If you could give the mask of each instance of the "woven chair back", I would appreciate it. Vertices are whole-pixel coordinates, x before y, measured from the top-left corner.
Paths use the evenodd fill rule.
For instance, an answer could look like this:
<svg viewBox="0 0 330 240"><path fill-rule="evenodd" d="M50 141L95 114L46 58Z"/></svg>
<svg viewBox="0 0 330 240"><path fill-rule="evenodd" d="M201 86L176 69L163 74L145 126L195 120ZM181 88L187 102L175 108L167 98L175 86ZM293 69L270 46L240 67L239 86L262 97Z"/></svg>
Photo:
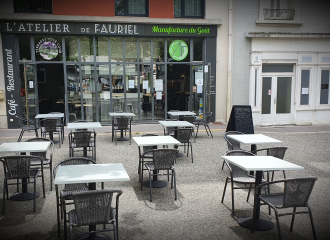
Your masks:
<svg viewBox="0 0 330 240"><path fill-rule="evenodd" d="M44 119L43 124L44 122L44 127L46 132L56 132L57 130L57 119L55 118L47 118L49 119Z"/></svg>
<svg viewBox="0 0 330 240"><path fill-rule="evenodd" d="M153 156L154 170L171 170L174 164L176 157L177 152L178 154L178 150L174 149L156 149L154 150L153 151Z"/></svg>
<svg viewBox="0 0 330 240"><path fill-rule="evenodd" d="M283 204L283 208L292 207L307 207L307 204L315 183L317 179L316 177L306 177L308 178L304 178L288 179L284 180L284 193Z"/></svg>
<svg viewBox="0 0 330 240"><path fill-rule="evenodd" d="M287 147L276 147L272 148L268 148L267 151L267 156L271 156L281 159L283 159L286 151L287 149Z"/></svg>
<svg viewBox="0 0 330 240"><path fill-rule="evenodd" d="M116 123L118 131L119 130L129 130L129 124L130 118L124 117L119 117L117 118L116 119L117 123Z"/></svg>
<svg viewBox="0 0 330 240"><path fill-rule="evenodd" d="M7 156L0 158L0 160L4 163L4 167L6 172L6 177L10 179L15 179L30 178L30 161L34 159L40 161L40 159L34 156L27 156L21 155L19 156Z"/></svg>
<svg viewBox="0 0 330 240"><path fill-rule="evenodd" d="M90 131L79 131L77 132L73 132L74 138L73 138L74 140L73 145L74 143L74 147L88 147L90 146L91 136L92 132Z"/></svg>
<svg viewBox="0 0 330 240"><path fill-rule="evenodd" d="M227 161L227 165L228 163L232 178L248 177L248 172L237 166L228 162ZM234 150L232 151L228 152L227 151L226 156L256 156L252 153L247 151L241 150Z"/></svg>
<svg viewBox="0 0 330 240"><path fill-rule="evenodd" d="M190 139L193 129L191 128L179 128L176 130L177 134L176 138L179 142L184 143L189 143Z"/></svg>
<svg viewBox="0 0 330 240"><path fill-rule="evenodd" d="M224 138L226 140L228 148L228 151L237 150L241 150L240 145L240 143L232 139L227 137L229 135L236 135L243 134L243 133L236 131L229 131L225 133Z"/></svg>
<svg viewBox="0 0 330 240"><path fill-rule="evenodd" d="M197 119L193 116L184 116L183 119L183 121L186 121L193 124L193 122Z"/></svg>

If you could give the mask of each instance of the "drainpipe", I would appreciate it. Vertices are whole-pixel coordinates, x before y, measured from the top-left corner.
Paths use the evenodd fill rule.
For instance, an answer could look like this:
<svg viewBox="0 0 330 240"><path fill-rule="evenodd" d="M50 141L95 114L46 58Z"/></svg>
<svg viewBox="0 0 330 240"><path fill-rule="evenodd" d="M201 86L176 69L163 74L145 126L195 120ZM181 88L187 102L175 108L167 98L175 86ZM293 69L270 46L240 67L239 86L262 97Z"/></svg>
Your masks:
<svg viewBox="0 0 330 240"><path fill-rule="evenodd" d="M233 0L229 0L229 8L228 31L229 32L228 37L228 62L227 81L227 90L226 109L226 121L228 121L230 116L231 111L232 93L232 52L233 54L232 46L232 42L233 14Z"/></svg>

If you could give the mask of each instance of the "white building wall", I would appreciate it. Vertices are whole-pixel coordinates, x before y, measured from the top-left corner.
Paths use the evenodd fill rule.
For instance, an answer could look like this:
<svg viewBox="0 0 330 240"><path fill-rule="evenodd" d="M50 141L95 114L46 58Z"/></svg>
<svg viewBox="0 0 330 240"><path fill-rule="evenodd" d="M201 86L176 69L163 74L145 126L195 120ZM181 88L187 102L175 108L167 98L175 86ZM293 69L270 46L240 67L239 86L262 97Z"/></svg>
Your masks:
<svg viewBox="0 0 330 240"><path fill-rule="evenodd" d="M324 1L312 1L304 0L298 1L292 0L297 4L296 13L301 15L292 23L271 24L260 21L259 13L264 11L258 7L267 4L267 0L252 0L248 1L240 0L235 0L234 11L234 56L233 63L234 67L232 85L232 105L252 105L254 125L260 125L261 121L261 97L260 95L262 78L261 69L262 63L293 63L295 66L294 81L292 86L295 87L293 96L294 98L294 105L292 110L293 124L330 124L330 105L320 106L319 102L320 80L320 74L319 67L325 67L330 66L330 62L328 63L320 61L321 56L330 56L330 19L329 14L330 8L330 4L324 4ZM307 106L300 106L300 72L303 67L310 67L311 71L310 81L310 104ZM257 103L254 107L255 91L255 72L256 68L258 72L257 81ZM305 63L300 60L303 55L313 57L313 63Z"/></svg>

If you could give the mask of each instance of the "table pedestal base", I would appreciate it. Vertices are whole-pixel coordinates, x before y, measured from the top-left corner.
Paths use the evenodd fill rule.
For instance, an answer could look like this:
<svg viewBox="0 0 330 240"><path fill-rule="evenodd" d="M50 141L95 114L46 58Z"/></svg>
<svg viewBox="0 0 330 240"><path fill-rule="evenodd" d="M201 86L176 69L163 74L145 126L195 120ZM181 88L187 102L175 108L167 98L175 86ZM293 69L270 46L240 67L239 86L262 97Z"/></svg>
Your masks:
<svg viewBox="0 0 330 240"><path fill-rule="evenodd" d="M185 155L182 153L178 153L177 152L176 157L183 157Z"/></svg>
<svg viewBox="0 0 330 240"><path fill-rule="evenodd" d="M239 218L238 221L239 225L240 225L243 227L253 230L264 231L269 230L274 228L274 223L271 221L264 219L258 218L260 219L255 220L254 221L252 217L248 217L250 218Z"/></svg>
<svg viewBox="0 0 330 240"><path fill-rule="evenodd" d="M128 138L121 137L116 139L118 140L116 141L128 141L129 139Z"/></svg>
<svg viewBox="0 0 330 240"><path fill-rule="evenodd" d="M34 193L28 192L24 193L18 193L11 196L10 199L14 201L26 201L33 200L34 198ZM38 193L36 193L36 198L37 198L41 195Z"/></svg>
<svg viewBox="0 0 330 240"><path fill-rule="evenodd" d="M166 181L162 181L160 180L154 181L152 180L151 182L152 188L162 188L167 186L167 182ZM145 181L144 183L143 181L143 186L150 188L150 183L149 181Z"/></svg>

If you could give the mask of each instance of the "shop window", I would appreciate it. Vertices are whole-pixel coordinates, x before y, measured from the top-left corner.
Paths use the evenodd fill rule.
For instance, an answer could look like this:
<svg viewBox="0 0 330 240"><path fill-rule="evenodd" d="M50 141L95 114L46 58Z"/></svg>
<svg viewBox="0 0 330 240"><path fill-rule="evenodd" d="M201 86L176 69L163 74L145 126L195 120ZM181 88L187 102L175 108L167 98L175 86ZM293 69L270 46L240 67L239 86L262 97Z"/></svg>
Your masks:
<svg viewBox="0 0 330 240"><path fill-rule="evenodd" d="M164 44L165 42L163 38L154 38L153 41L153 61L156 62L164 62Z"/></svg>
<svg viewBox="0 0 330 240"><path fill-rule="evenodd" d="M108 41L108 37L96 37L96 61L99 62L108 62L109 60L109 54L108 52L109 48Z"/></svg>
<svg viewBox="0 0 330 240"><path fill-rule="evenodd" d="M37 13L48 14L52 14L52 0L14 0L14 12L17 13Z"/></svg>
<svg viewBox="0 0 330 240"><path fill-rule="evenodd" d="M203 61L203 39L197 38L199 39L193 39L193 47L194 45L193 50L194 52L193 57L193 61Z"/></svg>
<svg viewBox="0 0 330 240"><path fill-rule="evenodd" d="M94 62L94 58L93 41L93 37L81 37L80 40L81 57L81 61L84 62Z"/></svg>
<svg viewBox="0 0 330 240"><path fill-rule="evenodd" d="M309 98L310 74L310 70L301 70L301 86L300 101L300 105L309 105Z"/></svg>
<svg viewBox="0 0 330 240"><path fill-rule="evenodd" d="M151 62L151 42L150 38L141 38L139 41L139 61L142 62Z"/></svg>
<svg viewBox="0 0 330 240"><path fill-rule="evenodd" d="M294 65L292 64L263 64L262 67L262 72L291 72L292 74L294 67Z"/></svg>
<svg viewBox="0 0 330 240"><path fill-rule="evenodd" d="M20 60L26 61L27 60L31 60L31 56L30 39L31 38L30 36L22 35L18 37L19 41L19 48Z"/></svg>
<svg viewBox="0 0 330 240"><path fill-rule="evenodd" d="M118 16L136 16L147 17L149 14L149 1L147 0L116 0L115 3L115 15Z"/></svg>
<svg viewBox="0 0 330 240"><path fill-rule="evenodd" d="M329 76L330 70L322 70L321 73L321 87L320 100L320 104L329 104Z"/></svg>
<svg viewBox="0 0 330 240"><path fill-rule="evenodd" d="M66 61L69 62L77 62L79 61L78 44L78 37L74 36L66 36L65 39L65 43L66 57Z"/></svg>
<svg viewBox="0 0 330 240"><path fill-rule="evenodd" d="M110 40L110 46L111 58L111 62L123 62L123 38L119 37L111 37Z"/></svg>
<svg viewBox="0 0 330 240"><path fill-rule="evenodd" d="M204 0L174 0L174 17L177 18L204 18L205 13L204 6L205 5Z"/></svg>
<svg viewBox="0 0 330 240"><path fill-rule="evenodd" d="M125 38L125 61L128 62L137 62L137 39L135 38Z"/></svg>
<svg viewBox="0 0 330 240"><path fill-rule="evenodd" d="M259 8L259 20L257 20L257 24L297 24L301 25L300 18L299 5L299 1L295 0L260 0Z"/></svg>

